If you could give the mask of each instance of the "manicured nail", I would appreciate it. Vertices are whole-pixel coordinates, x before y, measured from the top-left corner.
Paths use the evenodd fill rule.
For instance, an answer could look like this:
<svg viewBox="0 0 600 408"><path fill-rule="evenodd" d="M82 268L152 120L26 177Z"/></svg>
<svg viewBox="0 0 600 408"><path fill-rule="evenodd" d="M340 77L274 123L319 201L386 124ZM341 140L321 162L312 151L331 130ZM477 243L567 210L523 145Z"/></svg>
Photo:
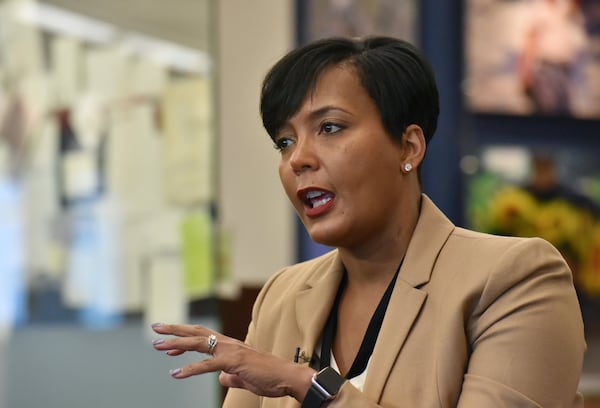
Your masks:
<svg viewBox="0 0 600 408"><path fill-rule="evenodd" d="M163 339L155 339L157 340L153 340L152 343L154 345L158 345L164 343L165 340Z"/></svg>
<svg viewBox="0 0 600 408"><path fill-rule="evenodd" d="M158 323L160 322L151 324L151 327L154 328L159 327L163 325L163 323Z"/></svg>
<svg viewBox="0 0 600 408"><path fill-rule="evenodd" d="M170 375L174 377L175 376L176 376L182 372L181 368L176 368L178 369L173 369L169 371Z"/></svg>

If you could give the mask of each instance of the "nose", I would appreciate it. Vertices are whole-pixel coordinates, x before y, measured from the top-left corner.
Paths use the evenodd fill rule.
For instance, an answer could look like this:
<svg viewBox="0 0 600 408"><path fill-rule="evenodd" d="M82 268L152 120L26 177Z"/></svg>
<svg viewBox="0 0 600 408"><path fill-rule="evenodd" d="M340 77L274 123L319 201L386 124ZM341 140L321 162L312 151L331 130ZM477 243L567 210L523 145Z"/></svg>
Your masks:
<svg viewBox="0 0 600 408"><path fill-rule="evenodd" d="M294 173L299 174L305 171L318 169L319 163L319 159L315 140L308 136L299 136L294 146L289 159L289 163Z"/></svg>

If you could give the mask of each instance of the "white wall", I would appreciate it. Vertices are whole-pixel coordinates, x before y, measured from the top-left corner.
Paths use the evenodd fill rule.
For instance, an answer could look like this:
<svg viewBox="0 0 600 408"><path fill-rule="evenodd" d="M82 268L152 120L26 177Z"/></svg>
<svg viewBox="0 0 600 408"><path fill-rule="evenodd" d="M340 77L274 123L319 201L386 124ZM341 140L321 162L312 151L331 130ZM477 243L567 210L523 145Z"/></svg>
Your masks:
<svg viewBox="0 0 600 408"><path fill-rule="evenodd" d="M293 0L222 0L218 3L218 36L217 40L219 112L218 122L220 138L220 178L221 218L224 228L232 234L232 254L231 265L234 277L242 284L261 284L277 269L292 262L294 255L294 214L280 184L277 169L279 155L272 147L272 143L262 126L259 113L259 98L261 81L272 64L292 47L294 33Z"/></svg>

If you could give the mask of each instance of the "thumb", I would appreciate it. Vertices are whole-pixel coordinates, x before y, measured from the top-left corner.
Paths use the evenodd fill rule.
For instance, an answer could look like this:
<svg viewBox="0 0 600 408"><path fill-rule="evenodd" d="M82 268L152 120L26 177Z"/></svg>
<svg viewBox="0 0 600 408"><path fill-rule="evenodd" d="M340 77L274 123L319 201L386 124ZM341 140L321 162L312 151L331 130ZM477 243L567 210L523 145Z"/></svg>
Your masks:
<svg viewBox="0 0 600 408"><path fill-rule="evenodd" d="M222 386L233 388L244 388L244 383L242 379L236 375L234 374L230 374L223 371L219 374L219 381Z"/></svg>

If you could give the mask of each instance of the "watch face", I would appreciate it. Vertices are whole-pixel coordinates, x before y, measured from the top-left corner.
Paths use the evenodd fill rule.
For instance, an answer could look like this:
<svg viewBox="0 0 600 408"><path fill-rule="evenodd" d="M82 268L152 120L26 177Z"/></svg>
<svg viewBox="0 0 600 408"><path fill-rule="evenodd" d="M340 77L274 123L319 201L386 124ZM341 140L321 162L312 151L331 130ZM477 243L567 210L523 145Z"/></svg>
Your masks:
<svg viewBox="0 0 600 408"><path fill-rule="evenodd" d="M328 367L318 373L317 378L318 383L326 390L329 394L334 395L338 392L340 387L344 383L345 379L331 367Z"/></svg>

